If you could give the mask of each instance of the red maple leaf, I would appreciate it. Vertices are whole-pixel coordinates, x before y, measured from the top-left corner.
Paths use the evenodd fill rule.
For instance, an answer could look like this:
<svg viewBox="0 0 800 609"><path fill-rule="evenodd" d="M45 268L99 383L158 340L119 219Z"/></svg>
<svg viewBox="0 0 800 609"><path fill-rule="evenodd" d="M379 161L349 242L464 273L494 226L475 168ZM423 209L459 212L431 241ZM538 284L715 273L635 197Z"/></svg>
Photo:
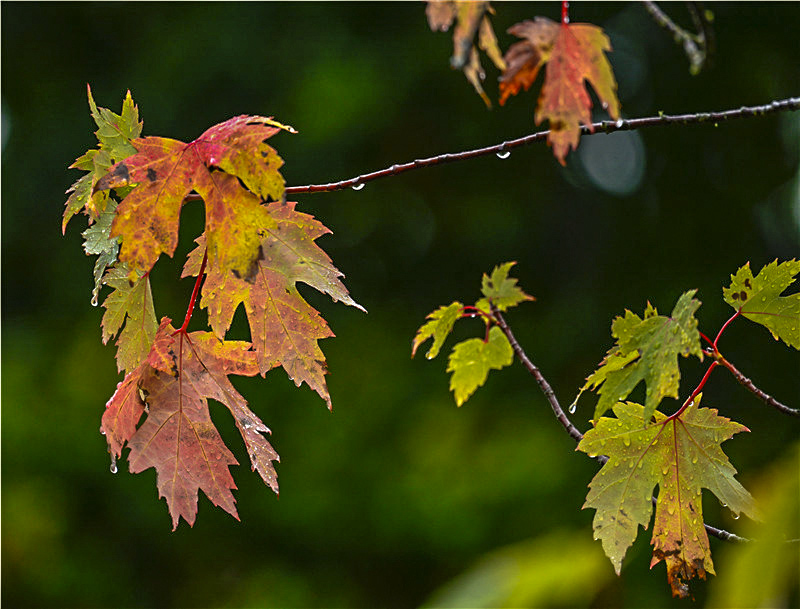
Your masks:
<svg viewBox="0 0 800 609"><path fill-rule="evenodd" d="M194 190L201 195L205 203L209 264L233 271L240 276L248 277L259 254L259 239L264 230L274 225L265 208L261 205L262 199L281 199L285 184L278 170L283 162L274 150L263 142L282 129L294 132L291 128L265 117L242 115L214 126L190 143L159 137L136 138L131 142L138 152L113 166L95 186L94 191L136 184L135 188L120 203L111 230L111 237L122 237L120 261L129 263L132 270L150 270L162 252L172 256L178 241L179 214L184 198Z"/></svg>
<svg viewBox="0 0 800 609"><path fill-rule="evenodd" d="M335 268L327 255L314 241L330 231L312 216L296 211L294 202L274 203L266 207L277 226L266 231L261 241L262 258L258 260L251 283L238 278L232 272L207 267L207 277L203 287L201 306L208 309L210 325L218 336L224 336L239 305L244 304L251 330L253 346L261 375L280 364L298 386L304 381L331 406L331 401L324 377L326 370L325 358L317 341L334 335L321 315L304 300L297 290L296 283L302 282L330 295L332 299L365 310L350 297L340 278L343 274ZM184 268L183 276L196 276L200 269L206 238L202 236L197 239L198 246L190 255Z"/></svg>
<svg viewBox="0 0 800 609"><path fill-rule="evenodd" d="M252 376L258 373L255 353L248 342L240 341L221 341L210 332L176 333L168 318L163 318L147 359L126 376L107 405L101 423L113 455L120 456L125 442L131 450L128 458L131 473L138 473L152 467L156 469L159 494L167 500L174 530L182 517L192 526L197 512L198 491L202 490L214 504L220 506L238 519L232 490L236 488L228 466L239 464L224 443L210 417L207 399L213 399L227 406L234 418L247 447L253 469L258 471L266 483L277 493L277 477L272 462L278 460L278 456L261 433L270 431L247 406L247 402L234 388L228 379L229 374ZM137 430L138 421L146 411L147 417Z"/></svg>
<svg viewBox="0 0 800 609"><path fill-rule="evenodd" d="M516 95L523 87L528 90L535 80L541 67L547 64L544 84L538 102L535 118L537 126L547 119L551 122L548 143L552 146L554 155L563 166L568 150L577 148L581 124L592 130L591 110L592 104L584 79L591 84L611 118L619 118L619 102L616 95L616 81L604 52L612 50L609 40L600 27L588 24L559 24L538 16L535 21L526 20L511 27L508 32L524 39L510 47L504 57L507 67L500 80L501 106L510 95Z"/></svg>

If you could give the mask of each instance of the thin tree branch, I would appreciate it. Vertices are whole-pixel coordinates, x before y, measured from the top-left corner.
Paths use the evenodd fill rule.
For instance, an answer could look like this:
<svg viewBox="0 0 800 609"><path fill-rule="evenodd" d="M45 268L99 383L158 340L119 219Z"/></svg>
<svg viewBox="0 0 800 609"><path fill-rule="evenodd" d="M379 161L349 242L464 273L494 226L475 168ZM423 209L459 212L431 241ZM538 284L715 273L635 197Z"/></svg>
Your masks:
<svg viewBox="0 0 800 609"><path fill-rule="evenodd" d="M713 30L701 3L693 2L688 2L688 9L698 33L693 34L679 26L667 16L655 2L644 0L645 8L659 25L669 31L676 43L682 46L690 64L690 71L694 76L710 65L714 47Z"/></svg>
<svg viewBox="0 0 800 609"><path fill-rule="evenodd" d="M573 425L562 408L552 388L539 369L532 362L518 342L504 318L492 302L491 307L492 313L498 326L508 339L514 352L528 371L534 377L549 403L556 417L571 437L578 443L583 438L583 434ZM727 531L703 523L707 533L722 540L740 543L750 541L749 539L741 537ZM600 454L596 459L603 467L608 461L608 457ZM658 500L653 496L654 504Z"/></svg>
<svg viewBox="0 0 800 609"><path fill-rule="evenodd" d="M731 120L755 117L785 111L794 111L800 109L800 97L793 97L758 106L743 106L739 108L725 111L675 115L661 113L657 116L615 121L602 121L594 123L589 127L585 126L581 127L581 135L586 136L597 132L610 133L667 125L717 124ZM389 167L340 181L323 184L296 186L290 186L285 189L286 195L305 193L327 192L351 188L359 189L366 183L380 178L397 175L411 170L494 154L504 154L519 147L545 140L549 134L550 130L544 130L517 139L505 141L491 146L455 153L448 153L394 165ZM196 200L201 198L197 195L189 195L185 200Z"/></svg>
<svg viewBox="0 0 800 609"><path fill-rule="evenodd" d="M502 315L492 302L491 309L494 317L498 325L509 341L515 353L530 374L534 377L549 403L556 417L566 430L569 435L578 443L583 438L583 434L572 424L562 408L553 390L538 368L533 364L517 341Z"/></svg>
<svg viewBox="0 0 800 609"><path fill-rule="evenodd" d="M722 366L728 369L733 375L737 381L762 401L781 412L790 416L800 417L800 410L791 408L780 402L754 385L751 379L750 379L743 374L718 351L708 349L707 353L712 357Z"/></svg>

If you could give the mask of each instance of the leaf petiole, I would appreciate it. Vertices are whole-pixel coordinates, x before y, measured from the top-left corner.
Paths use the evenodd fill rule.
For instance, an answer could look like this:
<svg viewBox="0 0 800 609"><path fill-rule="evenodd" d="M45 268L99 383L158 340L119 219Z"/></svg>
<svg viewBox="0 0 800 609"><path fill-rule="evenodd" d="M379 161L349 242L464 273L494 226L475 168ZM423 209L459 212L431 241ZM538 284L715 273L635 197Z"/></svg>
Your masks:
<svg viewBox="0 0 800 609"><path fill-rule="evenodd" d="M190 322L196 302L197 296L205 274L205 269L207 262L207 250L203 256L202 262L197 277L192 293L186 315L183 323L181 327L171 334L174 335L181 333L186 335L189 322Z"/></svg>

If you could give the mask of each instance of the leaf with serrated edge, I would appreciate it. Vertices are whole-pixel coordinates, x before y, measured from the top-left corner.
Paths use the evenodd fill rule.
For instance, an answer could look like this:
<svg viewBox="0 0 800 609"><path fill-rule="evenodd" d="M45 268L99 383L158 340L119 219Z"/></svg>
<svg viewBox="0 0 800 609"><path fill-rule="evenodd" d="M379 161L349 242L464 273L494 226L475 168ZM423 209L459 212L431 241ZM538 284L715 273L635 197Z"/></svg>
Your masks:
<svg viewBox="0 0 800 609"><path fill-rule="evenodd" d="M259 372L250 343L242 341L220 341L210 332L176 333L168 318L164 318L159 327L149 355L119 386L104 415L103 424L110 450L119 456L124 441L130 446L129 463L131 473L138 473L152 467L156 469L159 494L167 500L174 530L182 517L192 526L197 512L198 491L202 489L211 501L238 518L232 491L236 486L228 469L238 462L224 444L210 417L207 399L213 399L228 407L235 418L252 460L265 482L277 492L277 479L271 462L278 457L260 433L269 431L227 379L229 374L252 376ZM131 436L131 429L146 408L148 417Z"/></svg>
<svg viewBox="0 0 800 609"><path fill-rule="evenodd" d="M741 308L741 314L748 319L765 326L776 340L781 339L790 346L800 350L800 292L785 296L779 295L795 281L795 277L800 271L800 261L793 259L779 264L776 260L766 266L754 277L748 263L739 269L736 274L731 276L731 285L723 290L723 295L726 302L737 310Z"/></svg>
<svg viewBox="0 0 800 609"><path fill-rule="evenodd" d="M554 155L563 166L568 150L577 148L581 125L593 130L591 115L592 102L584 82L590 83L611 118L619 119L619 103L616 93L617 85L610 65L604 53L611 50L610 40L600 27L589 24L557 24L546 18L538 18L534 21L525 21L514 25L507 31L525 40L511 45L504 58L508 67L500 78L501 106L510 95L516 95L523 86L527 90L534 82L540 68L546 64L546 73L535 116L537 126L547 119L550 125L548 144L552 146Z"/></svg>
<svg viewBox="0 0 800 609"><path fill-rule="evenodd" d="M414 356L419 346L433 336L433 343L426 354L426 358L431 359L437 356L445 340L450 333L456 321L461 317L463 310L463 305L459 302L455 301L449 305L443 306L438 309L427 316L428 322L420 327L412 343L412 357Z"/></svg>
<svg viewBox="0 0 800 609"><path fill-rule="evenodd" d="M304 381L331 406L330 396L325 382L326 364L318 340L334 336L325 320L304 300L295 287L297 282L302 282L330 295L332 299L363 310L350 296L340 279L342 275L314 240L330 231L312 216L296 211L294 202L268 204L267 209L276 222L275 228L266 231L260 245L262 256L257 263L252 282L248 283L227 272L207 267L207 277L202 290L201 306L208 309L210 326L219 337L225 336L238 305L244 303L261 374L278 365L282 366L298 386ZM196 276L200 268L206 238L197 238L198 247L191 253L183 271L183 276Z"/></svg>
<svg viewBox="0 0 800 609"><path fill-rule="evenodd" d="M107 268L115 264L119 250L119 242L117 238L110 237L111 225L116 212L116 202L111 200L104 211L100 213L97 222L88 228L83 234L85 240L84 249L87 255L98 255L94 270L95 285L92 294L92 303L96 305L102 283L103 276Z"/></svg>
<svg viewBox="0 0 800 609"><path fill-rule="evenodd" d="M491 277L484 273L482 280L482 292L485 297L476 303L477 308L486 312L490 312L489 300L502 312L523 302L535 300L535 298L527 294L517 286L517 278L508 278L509 271L517 262L508 262L497 266L493 269Z"/></svg>
<svg viewBox="0 0 800 609"><path fill-rule="evenodd" d="M130 281L128 268L123 265L111 269L105 275L102 281L113 289L102 304L107 309L102 320L102 338L104 343L117 334L124 322L125 326L116 342L117 348L117 364L120 371L132 371L148 355L155 336L158 324L156 319L150 285L149 276L141 277L135 282Z"/></svg>
<svg viewBox="0 0 800 609"><path fill-rule="evenodd" d="M606 455L610 459L591 481L584 508L596 509L593 525L595 539L601 540L605 552L619 575L623 558L637 536L639 526L648 527L652 511L651 497L655 487L659 487L652 541L654 551L651 567L662 560L666 560L669 583L675 596L687 596L687 581L696 575L704 579L706 572L714 573L707 536L704 528L701 498L702 488L710 489L737 517L741 512L754 519L761 517L751 495L735 478L736 471L720 448L721 443L747 428L717 414L716 410L697 407L699 397L676 419L670 420L660 412L654 413L655 420L642 427L644 408L636 403L619 403L614 407L615 419L602 416L584 436L577 448L591 456Z"/></svg>
<svg viewBox="0 0 800 609"><path fill-rule="evenodd" d="M702 360L703 356L697 324L694 314L701 303L693 297L697 290L691 290L683 294L678 300L670 317L660 316L649 303L643 319L628 310L624 317L617 317L612 324L612 334L617 340L617 346L610 350L596 371L588 377L578 396L588 389L600 388L598 392L600 396L594 414L595 418L600 417L617 402L624 400L641 380L646 383L645 420L651 416L663 398L668 396L677 398L680 375L677 360L679 355L686 357L693 354Z"/></svg>
<svg viewBox="0 0 800 609"><path fill-rule="evenodd" d="M493 326L489 332L488 341L478 338L470 339L457 344L449 357L447 371L453 373L450 382L450 388L453 392L457 405L461 406L475 391L478 387L484 384L491 369L499 370L513 362L513 350L505 335L499 327Z"/></svg>
<svg viewBox="0 0 800 609"><path fill-rule="evenodd" d="M138 152L110 168L107 174L95 184L94 191L127 186L135 186L119 205L111 234L122 238L120 260L128 263L133 270L150 270L162 252L172 256L177 245L180 211L184 198L194 190L204 199L206 214L205 232L208 242L208 266L251 280L260 256L260 241L265 232L276 225L260 198L282 199L285 182L278 171L283 161L263 141L282 130L293 130L266 117L238 116L210 128L194 141L187 143L160 137L138 138L132 142Z"/></svg>

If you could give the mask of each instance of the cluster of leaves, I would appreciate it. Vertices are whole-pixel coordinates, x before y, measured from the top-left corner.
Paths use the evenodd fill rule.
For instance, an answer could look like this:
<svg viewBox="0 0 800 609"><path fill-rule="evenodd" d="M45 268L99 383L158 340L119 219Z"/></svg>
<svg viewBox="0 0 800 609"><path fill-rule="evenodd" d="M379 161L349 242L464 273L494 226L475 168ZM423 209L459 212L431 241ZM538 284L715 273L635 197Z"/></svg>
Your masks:
<svg viewBox="0 0 800 609"><path fill-rule="evenodd" d="M501 72L499 82L500 104L504 105L507 99L532 86L541 68L545 66L545 76L535 114L536 125L549 120L548 143L552 146L554 155L563 166L569 150L577 148L581 125L593 130L591 116L592 102L584 81L590 83L609 116L616 121L620 115L620 107L616 92L617 86L611 67L605 55L612 50L610 41L601 28L590 24L569 24L566 12L559 24L541 16L515 24L506 31L522 40L511 45L502 57L488 15L494 13L489 2L474 2L467 0L429 0L426 12L431 30L445 31L456 21L453 36L454 51L450 61L452 67L463 71L469 81L487 105L492 106L481 84L486 76L480 62L478 48L484 51Z"/></svg>
<svg viewBox="0 0 800 609"><path fill-rule="evenodd" d="M167 500L175 529L181 517L193 525L200 488L214 503L237 517L230 466L238 463L224 444L210 417L207 400L212 398L228 407L241 433L253 467L276 493L278 488L273 462L279 458L264 436L269 430L229 382L228 375L262 375L280 365L299 387L304 381L332 407L325 380L326 364L318 340L334 336L323 317L301 297L295 285L301 281L346 304L362 309L349 295L330 259L314 241L330 231L313 217L296 210L296 203L284 200L284 181L279 171L283 161L265 141L280 132L296 133L292 128L264 116L239 116L214 126L190 143L159 137L140 137L142 126L129 92L120 115L96 106L89 89L89 103L100 146L80 157L71 167L89 171L70 188L62 228L82 209L91 223L84 234L86 254L96 254L94 304L103 285L113 289L103 303L102 335L104 343L117 335L117 365L125 377L106 406L101 427L114 460L129 446L130 472L157 469L159 494ZM184 324L176 330L166 316L157 322L148 275L162 252L172 257L178 244L179 214L190 195L205 202L205 230L184 266L183 276L198 277ZM207 309L212 332L187 332L197 292L204 278L200 305ZM225 340L235 312L243 303L250 326L251 341Z"/></svg>
<svg viewBox="0 0 800 609"><path fill-rule="evenodd" d="M500 370L513 362L513 351L508 339L498 326L493 323L494 310L505 311L523 302L535 299L517 286L517 279L508 278L508 273L515 262L508 262L495 267L490 276L484 273L481 290L483 297L472 306L466 306L457 300L428 314L429 321L419 329L412 343L412 358L422 343L433 337L433 343L425 355L428 360L437 356L444 342L451 332L456 321L463 318L480 316L485 323L486 332L484 337L465 340L455 345L449 357L447 371L452 373L449 389L454 392L456 403L459 407L485 382L491 369Z"/></svg>
<svg viewBox="0 0 800 609"><path fill-rule="evenodd" d="M581 439L577 449L601 460L603 467L591 481L584 508L595 508L594 533L619 575L624 554L637 538L639 525L647 529L655 506L652 566L664 559L673 595L686 597L690 578L714 572L702 508L702 488L708 489L737 516L741 513L758 520L760 513L751 496L734 477L736 472L721 449L721 443L747 428L718 414L717 410L699 407L708 372L678 411L668 417L657 409L665 397L678 398L680 375L677 356L704 358L696 312L700 305L693 289L680 296L670 316L661 316L649 302L642 318L630 311L612 321L612 335L617 342L577 394L591 389L598 393L592 428ZM411 355L429 338L434 339L426 357L435 358L458 318L480 315L486 323L486 337L466 340L454 346L447 370L452 373L450 387L459 406L485 381L489 370L510 365L514 355L498 313L531 298L507 276L513 262L497 266L490 276L483 275L483 298L470 308L456 301L431 313L414 338ZM800 261L767 264L754 278L748 264L739 269L723 292L724 299L736 310L731 320L743 316L767 327L774 337L800 350L800 294L781 296L800 271ZM643 380L646 388L644 405L624 401ZM708 352L719 355L717 343L725 324ZM561 410L553 395L555 411ZM578 397L569 410L574 413ZM615 417L603 416L611 409Z"/></svg>

